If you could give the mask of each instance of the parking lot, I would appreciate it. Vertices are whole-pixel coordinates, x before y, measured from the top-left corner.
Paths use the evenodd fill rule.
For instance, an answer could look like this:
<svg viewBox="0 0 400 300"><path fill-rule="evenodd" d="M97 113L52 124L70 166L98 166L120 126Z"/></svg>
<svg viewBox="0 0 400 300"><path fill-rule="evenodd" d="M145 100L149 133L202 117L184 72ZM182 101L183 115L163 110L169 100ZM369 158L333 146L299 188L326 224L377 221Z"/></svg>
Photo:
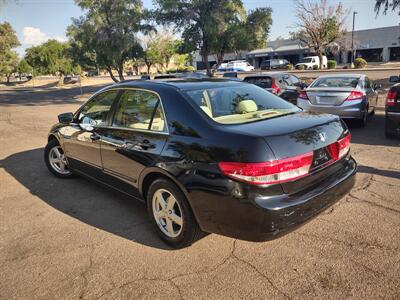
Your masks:
<svg viewBox="0 0 400 300"><path fill-rule="evenodd" d="M384 137L384 114L379 110L363 130L354 124L349 124L352 135L352 153L359 165L356 184L351 193L316 218L299 229L277 240L263 243L251 243L211 234L207 235L190 247L182 250L173 250L164 245L151 227L144 206L115 192L79 177L68 180L57 179L49 173L43 162L43 151L50 126L56 122L58 113L74 111L99 87L85 87L83 95L76 89L30 92L0 92L0 298L78 299L192 298L217 299L226 298L289 299L304 298L400 299L400 139L390 141Z"/></svg>

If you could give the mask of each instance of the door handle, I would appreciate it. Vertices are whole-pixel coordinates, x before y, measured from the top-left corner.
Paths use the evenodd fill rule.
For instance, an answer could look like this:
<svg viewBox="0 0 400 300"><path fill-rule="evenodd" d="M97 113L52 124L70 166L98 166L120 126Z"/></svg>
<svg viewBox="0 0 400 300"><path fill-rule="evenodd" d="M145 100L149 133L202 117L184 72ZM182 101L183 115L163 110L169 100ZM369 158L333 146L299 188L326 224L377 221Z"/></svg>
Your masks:
<svg viewBox="0 0 400 300"><path fill-rule="evenodd" d="M155 144L151 143L149 140L145 139L140 142L136 143L135 144L135 145L144 149L145 150L155 148Z"/></svg>
<svg viewBox="0 0 400 300"><path fill-rule="evenodd" d="M100 135L97 134L97 133L93 133L90 135L90 139L93 141L101 140L100 139Z"/></svg>

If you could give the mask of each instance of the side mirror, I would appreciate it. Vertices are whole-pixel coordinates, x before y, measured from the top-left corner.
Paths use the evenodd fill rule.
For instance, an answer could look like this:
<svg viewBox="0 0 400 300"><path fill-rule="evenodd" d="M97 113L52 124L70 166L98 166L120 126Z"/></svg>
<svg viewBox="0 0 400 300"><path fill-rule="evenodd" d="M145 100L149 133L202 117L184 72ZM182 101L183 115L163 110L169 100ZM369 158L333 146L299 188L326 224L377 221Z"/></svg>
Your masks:
<svg viewBox="0 0 400 300"><path fill-rule="evenodd" d="M73 121L73 113L69 112L67 113L63 113L59 115L58 114L58 119L60 123L69 123Z"/></svg>
<svg viewBox="0 0 400 300"><path fill-rule="evenodd" d="M391 83L395 83L400 82L400 80L399 76L390 76L389 80Z"/></svg>
<svg viewBox="0 0 400 300"><path fill-rule="evenodd" d="M376 90L383 88L382 87L382 85L381 84L377 84L375 83L373 87L375 91Z"/></svg>

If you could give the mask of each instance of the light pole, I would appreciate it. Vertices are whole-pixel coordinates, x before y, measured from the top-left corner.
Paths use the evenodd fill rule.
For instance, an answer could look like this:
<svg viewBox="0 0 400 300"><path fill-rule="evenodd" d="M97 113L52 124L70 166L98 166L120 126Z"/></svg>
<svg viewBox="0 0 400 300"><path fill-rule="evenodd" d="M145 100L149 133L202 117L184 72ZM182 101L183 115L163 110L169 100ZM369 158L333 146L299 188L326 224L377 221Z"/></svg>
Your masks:
<svg viewBox="0 0 400 300"><path fill-rule="evenodd" d="M354 36L355 20L355 15L358 13L354 11L353 13L353 17L352 34L352 39L351 46L352 50L351 61L351 66L352 68L354 63L355 57L354 40Z"/></svg>

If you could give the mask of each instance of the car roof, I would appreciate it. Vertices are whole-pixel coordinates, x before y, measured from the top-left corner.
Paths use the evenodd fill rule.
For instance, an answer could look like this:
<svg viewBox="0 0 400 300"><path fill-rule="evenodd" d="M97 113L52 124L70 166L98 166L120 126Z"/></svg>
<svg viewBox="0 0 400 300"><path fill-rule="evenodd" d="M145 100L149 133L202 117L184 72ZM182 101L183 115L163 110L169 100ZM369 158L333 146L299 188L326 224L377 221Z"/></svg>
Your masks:
<svg viewBox="0 0 400 300"><path fill-rule="evenodd" d="M128 88L131 87L139 87L144 85L148 88L170 87L181 90L206 89L220 87L233 86L238 84L242 84L241 81L236 81L220 78L208 78L204 79L188 78L172 78L174 79L158 80L128 80L117 83L107 87L107 88L124 87Z"/></svg>
<svg viewBox="0 0 400 300"><path fill-rule="evenodd" d="M257 74L250 75L245 77L246 78L250 78L267 77L274 77L279 75L286 74L296 76L296 75L288 73L289 72L279 71L276 71L272 72L264 72Z"/></svg>

